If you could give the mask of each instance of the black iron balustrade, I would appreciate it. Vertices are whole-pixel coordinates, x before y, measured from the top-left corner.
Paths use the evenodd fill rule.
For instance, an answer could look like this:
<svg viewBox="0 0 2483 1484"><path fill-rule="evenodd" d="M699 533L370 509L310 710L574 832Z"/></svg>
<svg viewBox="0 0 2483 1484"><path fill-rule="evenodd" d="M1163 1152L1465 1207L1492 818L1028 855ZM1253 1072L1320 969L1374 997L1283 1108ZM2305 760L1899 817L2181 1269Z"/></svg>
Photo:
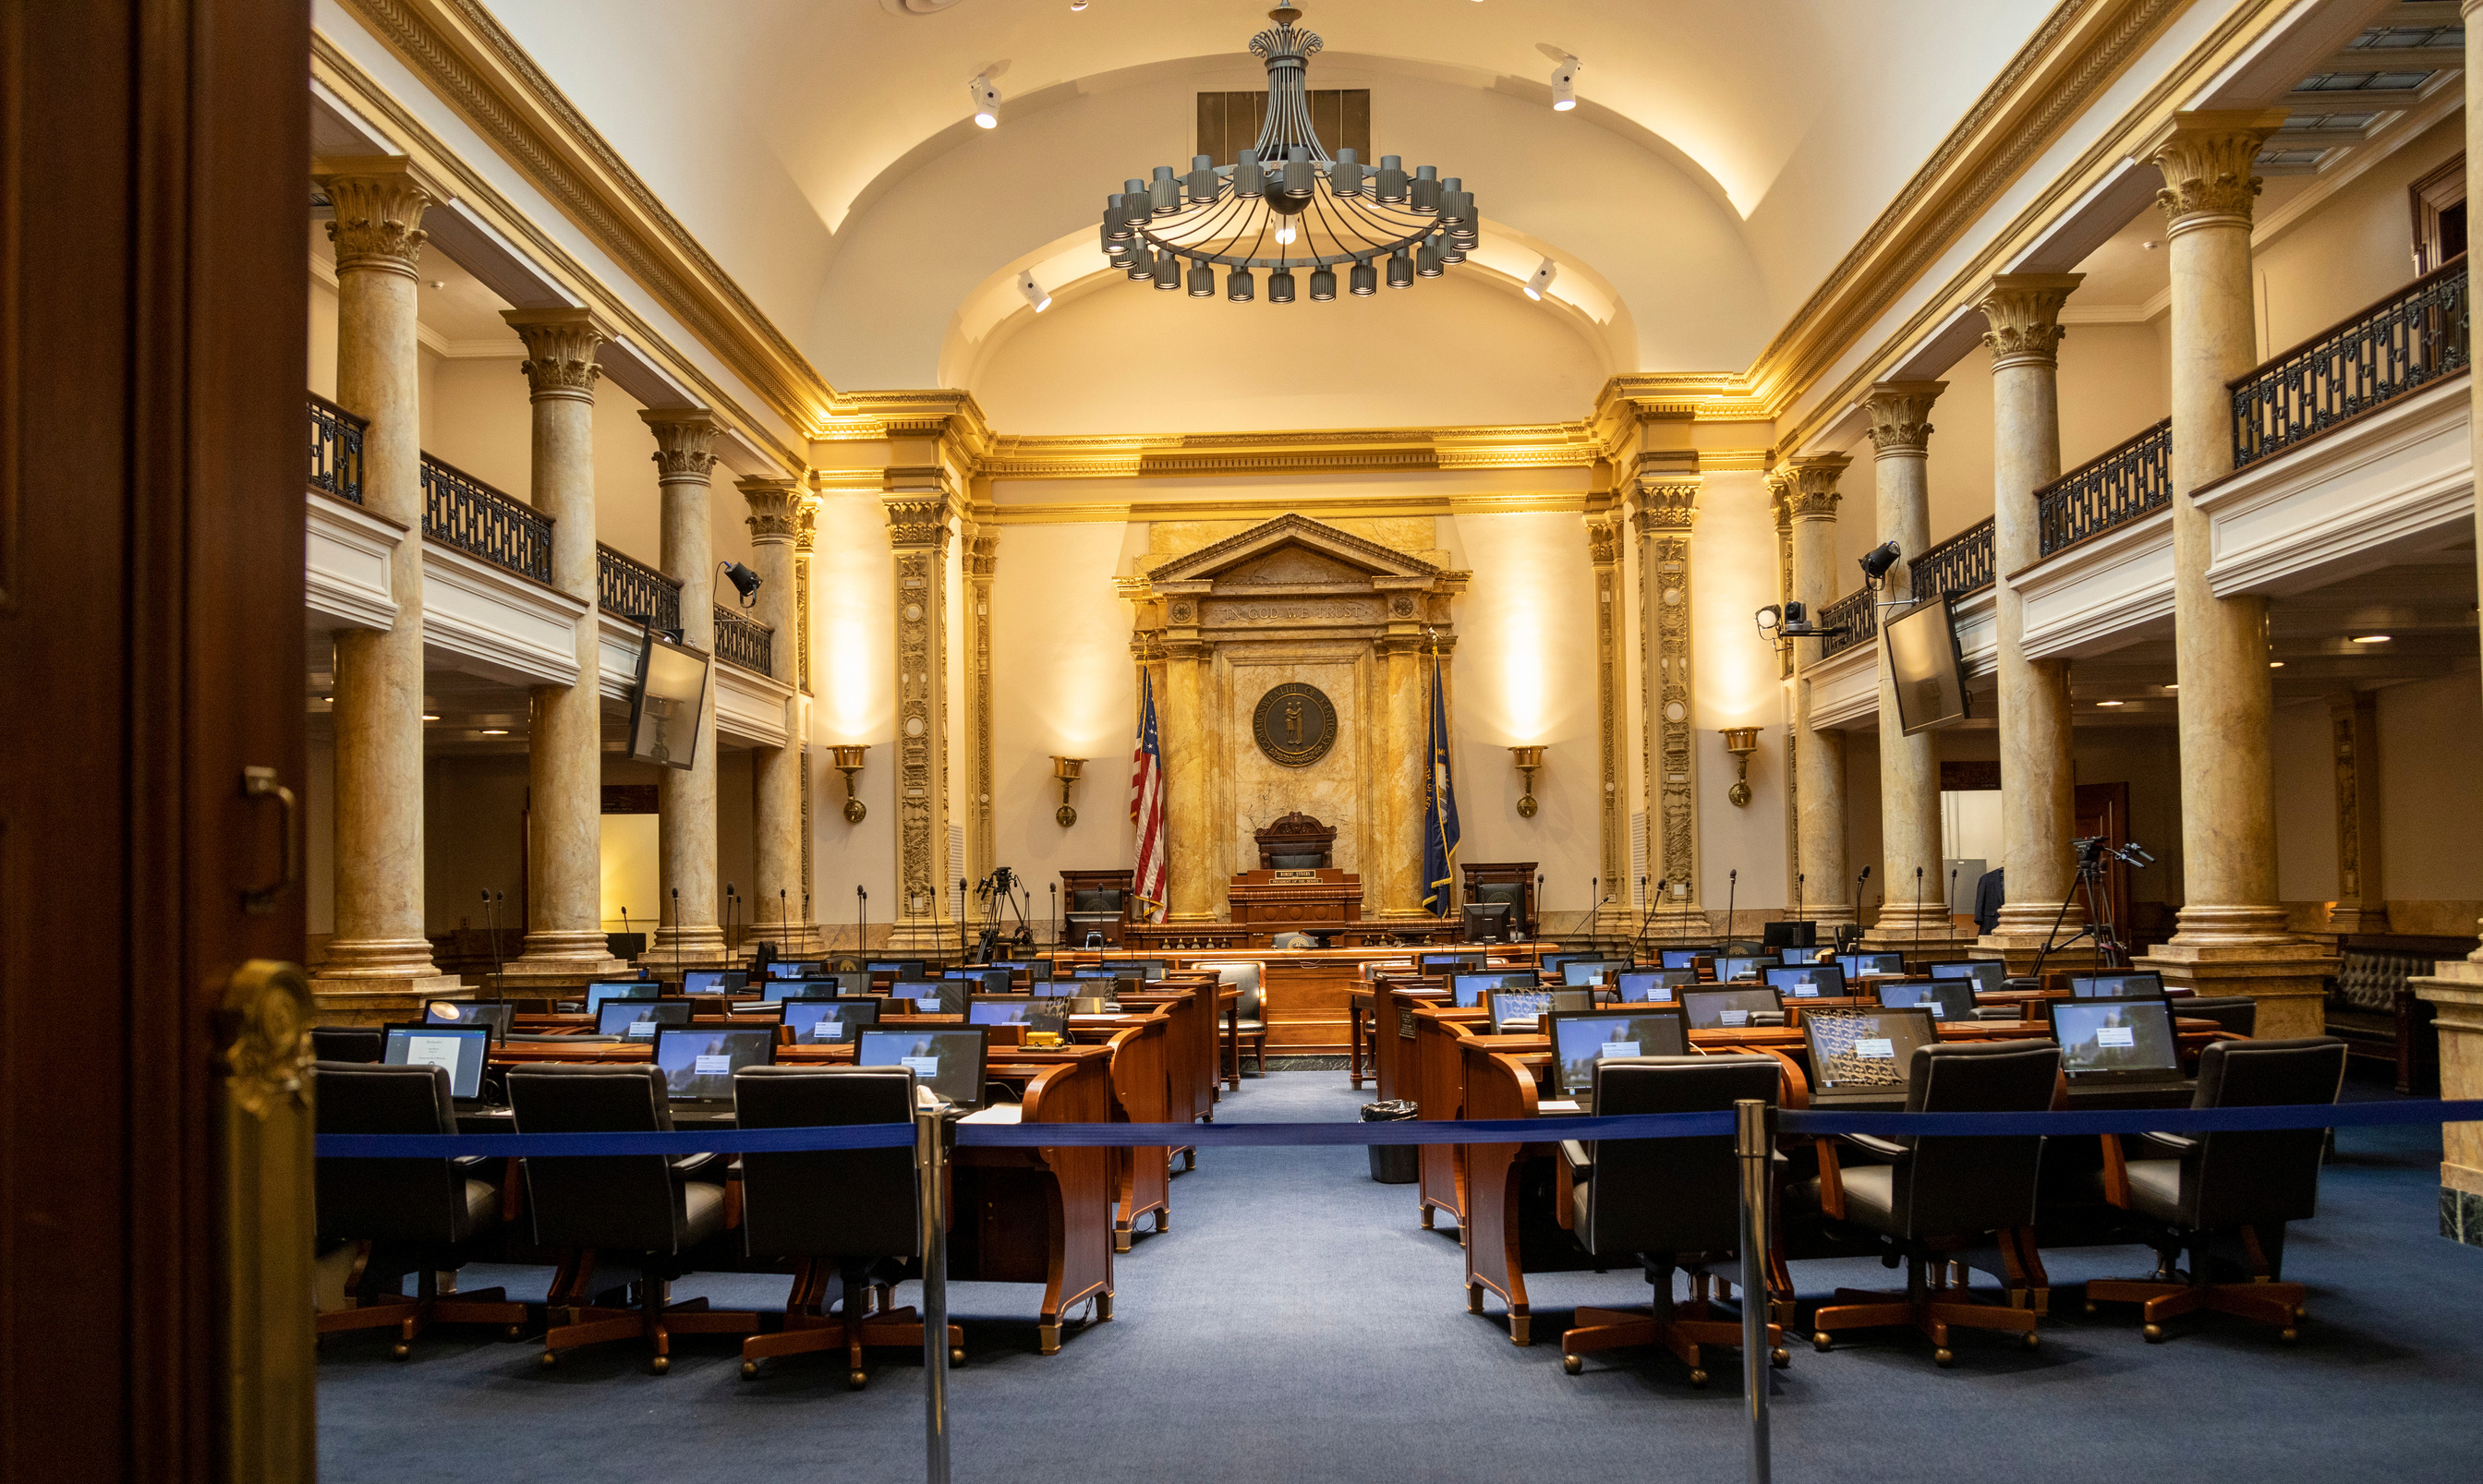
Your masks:
<svg viewBox="0 0 2483 1484"><path fill-rule="evenodd" d="M549 583L553 518L426 453L420 460L424 536L541 582Z"/></svg>
<svg viewBox="0 0 2483 1484"><path fill-rule="evenodd" d="M2034 492L2038 507L2040 555L2047 557L2072 544L2145 517L2170 504L2169 457L2171 423L2169 417Z"/></svg>
<svg viewBox="0 0 2483 1484"><path fill-rule="evenodd" d="M1994 520L1989 517L1929 548L1909 563L1910 587L1915 596L1925 597L1945 594L1961 597L1992 585L1994 558Z"/></svg>
<svg viewBox="0 0 2483 1484"><path fill-rule="evenodd" d="M2245 467L2449 375L2468 369L2470 362L2468 264L2463 255L2386 300L2276 358L2231 384L2234 467Z"/></svg>
<svg viewBox="0 0 2483 1484"><path fill-rule="evenodd" d="M653 569L599 543L599 603L602 609L660 630L678 632L681 627L679 583Z"/></svg>
<svg viewBox="0 0 2483 1484"><path fill-rule="evenodd" d="M307 489L359 504L362 501L363 439L368 421L315 394L307 394L308 429Z"/></svg>
<svg viewBox="0 0 2483 1484"><path fill-rule="evenodd" d="M772 643L775 631L769 626L721 605L714 606L715 651L718 658L762 675L772 676Z"/></svg>
<svg viewBox="0 0 2483 1484"><path fill-rule="evenodd" d="M1857 646L1870 644L1876 636L1877 624L1876 593L1866 588L1828 604L1812 616L1812 622L1822 628L1845 630L1822 640L1821 658L1826 659Z"/></svg>

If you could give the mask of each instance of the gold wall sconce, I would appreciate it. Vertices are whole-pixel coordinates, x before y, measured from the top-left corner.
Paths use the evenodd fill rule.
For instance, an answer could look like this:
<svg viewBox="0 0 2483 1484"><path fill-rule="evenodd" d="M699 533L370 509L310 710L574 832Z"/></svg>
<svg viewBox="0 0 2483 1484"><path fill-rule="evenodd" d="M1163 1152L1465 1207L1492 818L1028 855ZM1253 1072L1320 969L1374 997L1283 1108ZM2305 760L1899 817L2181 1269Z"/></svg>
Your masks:
<svg viewBox="0 0 2483 1484"><path fill-rule="evenodd" d="M1523 781L1522 796L1516 807L1521 817L1532 818L1537 813L1538 804L1533 794L1533 782L1535 772L1543 766L1543 755L1545 749L1542 745L1510 746L1514 765L1521 774Z"/></svg>
<svg viewBox="0 0 2483 1484"><path fill-rule="evenodd" d="M1759 729L1754 727L1722 729L1725 748L1736 759L1738 772L1737 781L1728 791L1728 802L1737 807L1747 806L1753 796L1748 782L1749 759L1757 749Z"/></svg>
<svg viewBox="0 0 2483 1484"><path fill-rule="evenodd" d="M1062 804L1055 812L1056 824L1065 829L1075 825L1078 815L1070 801L1072 788L1081 776L1083 758L1060 756L1055 755L1053 758L1055 779L1060 782L1062 789Z"/></svg>
<svg viewBox="0 0 2483 1484"><path fill-rule="evenodd" d="M841 811L848 825L859 825L868 815L867 806L855 796L856 776L863 768L868 745L832 745L833 765L844 774L848 796Z"/></svg>

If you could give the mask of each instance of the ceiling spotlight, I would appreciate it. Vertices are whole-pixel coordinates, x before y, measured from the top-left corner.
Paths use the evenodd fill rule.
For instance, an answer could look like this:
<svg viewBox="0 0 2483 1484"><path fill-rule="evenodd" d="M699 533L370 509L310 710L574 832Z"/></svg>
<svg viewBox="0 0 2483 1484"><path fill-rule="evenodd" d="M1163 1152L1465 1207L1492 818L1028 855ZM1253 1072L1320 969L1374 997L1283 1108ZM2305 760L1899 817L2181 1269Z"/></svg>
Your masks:
<svg viewBox="0 0 2483 1484"><path fill-rule="evenodd" d="M974 120L978 127L990 129L997 127L1001 95L988 73L979 73L968 82Z"/></svg>
<svg viewBox="0 0 2483 1484"><path fill-rule="evenodd" d="M1541 302L1559 272L1558 264L1547 255L1524 285L1524 292L1530 300Z"/></svg>
<svg viewBox="0 0 2483 1484"><path fill-rule="evenodd" d="M1754 615L1756 625L1763 635L1768 635L1778 627L1781 620L1781 611L1777 604L1769 604L1758 609Z"/></svg>
<svg viewBox="0 0 2483 1484"><path fill-rule="evenodd" d="M754 605L756 596L763 581L753 570L739 563L727 562L720 564L721 570L740 596L742 608L747 609Z"/></svg>
<svg viewBox="0 0 2483 1484"><path fill-rule="evenodd" d="M2279 660L2269 662L2269 668L2283 668L2285 662Z"/></svg>
<svg viewBox="0 0 2483 1484"><path fill-rule="evenodd" d="M2165 684L2162 689L2168 692L2177 692L2178 688L2177 682Z"/></svg>
<svg viewBox="0 0 2483 1484"><path fill-rule="evenodd" d="M1902 552L1898 543L1889 540L1857 560L1868 583L1876 584L1883 578L1888 570L1902 558Z"/></svg>
<svg viewBox="0 0 2483 1484"><path fill-rule="evenodd" d="M2385 634L2375 634L2353 637L2350 642L2359 645L2370 645L2387 643L2391 641L2392 636Z"/></svg>
<svg viewBox="0 0 2483 1484"><path fill-rule="evenodd" d="M429 280L429 287L435 290L443 290L447 285L445 280Z"/></svg>
<svg viewBox="0 0 2483 1484"><path fill-rule="evenodd" d="M1052 296L1038 283L1030 269L1021 273L1018 279L1018 289L1038 315L1047 309L1052 302Z"/></svg>
<svg viewBox="0 0 2483 1484"><path fill-rule="evenodd" d="M1538 43L1537 49L1555 60L1557 65L1550 77L1553 110L1564 112L1576 108L1575 83L1577 75L1584 66L1578 57L1549 43Z"/></svg>

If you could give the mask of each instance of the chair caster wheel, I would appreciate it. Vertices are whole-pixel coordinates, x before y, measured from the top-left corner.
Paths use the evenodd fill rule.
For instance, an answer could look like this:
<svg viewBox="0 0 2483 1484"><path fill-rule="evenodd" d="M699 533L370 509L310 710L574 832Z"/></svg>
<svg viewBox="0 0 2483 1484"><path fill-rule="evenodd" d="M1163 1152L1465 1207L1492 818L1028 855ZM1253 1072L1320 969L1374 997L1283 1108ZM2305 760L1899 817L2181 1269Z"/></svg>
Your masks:
<svg viewBox="0 0 2483 1484"><path fill-rule="evenodd" d="M2160 1325L2151 1323L2144 1325L2142 1333L2148 1343L2160 1343L2164 1338L2164 1332Z"/></svg>
<svg viewBox="0 0 2483 1484"><path fill-rule="evenodd" d="M396 1361L402 1362L410 1356L410 1345L402 1341L391 1346L391 1358Z"/></svg>
<svg viewBox="0 0 2483 1484"><path fill-rule="evenodd" d="M952 1365L963 1365L966 1361L966 1353L962 1347L951 1347L949 1353L949 1361Z"/></svg>
<svg viewBox="0 0 2483 1484"><path fill-rule="evenodd" d="M668 1357L658 1356L654 1358L651 1363L651 1370L654 1374L660 1375L668 1373L670 1362Z"/></svg>
<svg viewBox="0 0 2483 1484"><path fill-rule="evenodd" d="M2290 1346L2298 1340L2298 1332L2295 1328L2287 1327L2280 1332L2280 1341Z"/></svg>
<svg viewBox="0 0 2483 1484"><path fill-rule="evenodd" d="M555 1367L558 1362L557 1353L547 1350L539 1356L539 1367L547 1370Z"/></svg>
<svg viewBox="0 0 2483 1484"><path fill-rule="evenodd" d="M2040 1336L2033 1332L2028 1332L2022 1338L2023 1347L2029 1350L2035 1350L2040 1348Z"/></svg>
<svg viewBox="0 0 2483 1484"><path fill-rule="evenodd" d="M1812 1342L1816 1351L1820 1353L1828 1353L1830 1349L1832 1341L1830 1336L1826 1332L1815 1332L1812 1338Z"/></svg>
<svg viewBox="0 0 2483 1484"><path fill-rule="evenodd" d="M1783 1369L1790 1365L1790 1353L1787 1348L1779 1346L1772 1349L1770 1353L1770 1362L1775 1368Z"/></svg>
<svg viewBox="0 0 2483 1484"><path fill-rule="evenodd" d="M854 1369L849 1371L846 1379L849 1390L859 1391L867 1386L868 1378L867 1373L860 1369Z"/></svg>
<svg viewBox="0 0 2483 1484"><path fill-rule="evenodd" d="M1952 1366L1955 1361L1955 1356L1953 1350L1946 1348L1939 1348L1935 1351L1934 1359L1936 1365L1944 1368Z"/></svg>
<svg viewBox="0 0 2483 1484"><path fill-rule="evenodd" d="M2291 1312L2291 1315L2294 1320L2299 1321L2307 1317L2307 1306L2295 1306Z"/></svg>
<svg viewBox="0 0 2483 1484"><path fill-rule="evenodd" d="M741 1363L740 1372L745 1379L753 1378L759 1373L759 1363L754 1360L746 1360Z"/></svg>
<svg viewBox="0 0 2483 1484"><path fill-rule="evenodd" d="M1703 1388L1707 1386L1709 1381L1709 1373L1703 1369L1692 1369L1689 1375L1690 1384L1695 1388Z"/></svg>
<svg viewBox="0 0 2483 1484"><path fill-rule="evenodd" d="M1581 1374L1583 1369L1583 1357L1576 1355L1564 1355L1562 1359L1563 1369L1566 1373L1573 1376Z"/></svg>

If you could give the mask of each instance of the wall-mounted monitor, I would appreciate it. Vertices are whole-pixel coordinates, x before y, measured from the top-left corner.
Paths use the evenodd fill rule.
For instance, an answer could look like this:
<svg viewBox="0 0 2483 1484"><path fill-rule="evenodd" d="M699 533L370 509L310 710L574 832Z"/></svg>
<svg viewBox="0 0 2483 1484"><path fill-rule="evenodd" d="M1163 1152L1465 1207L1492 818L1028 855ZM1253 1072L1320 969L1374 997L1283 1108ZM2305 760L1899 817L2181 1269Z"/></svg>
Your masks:
<svg viewBox="0 0 2483 1484"><path fill-rule="evenodd" d="M1962 656L1955 634L1949 596L1920 603L1882 624L1882 643L1903 732L1908 736L1967 720L1968 708Z"/></svg>
<svg viewBox="0 0 2483 1484"><path fill-rule="evenodd" d="M693 766L709 667L708 656L661 637L651 628L644 632L636 680L630 690L629 759L687 770Z"/></svg>

